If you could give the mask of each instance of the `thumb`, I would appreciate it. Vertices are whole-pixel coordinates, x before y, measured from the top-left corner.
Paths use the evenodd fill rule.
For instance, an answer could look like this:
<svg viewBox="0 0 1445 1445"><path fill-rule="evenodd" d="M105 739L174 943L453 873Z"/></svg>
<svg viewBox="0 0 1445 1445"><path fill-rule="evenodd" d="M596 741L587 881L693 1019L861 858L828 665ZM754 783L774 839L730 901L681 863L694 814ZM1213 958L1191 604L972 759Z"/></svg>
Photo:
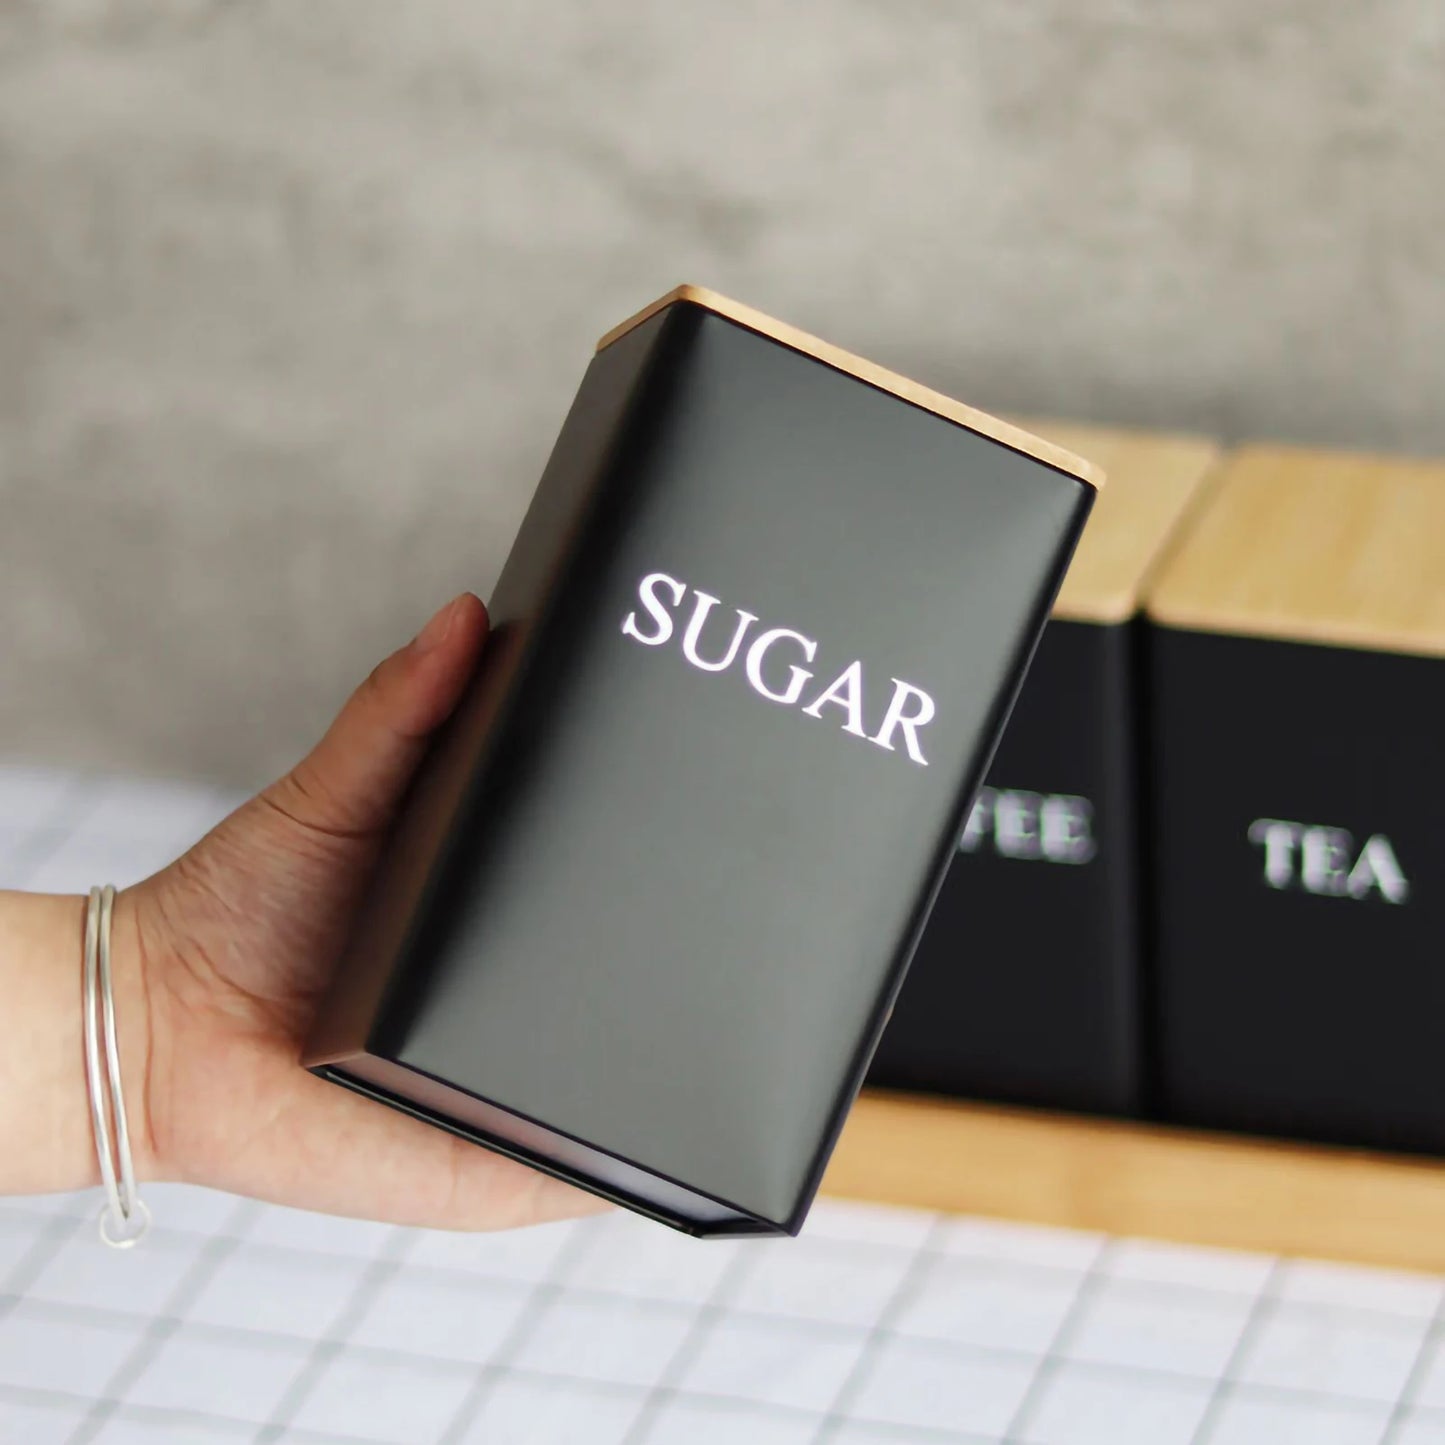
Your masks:
<svg viewBox="0 0 1445 1445"><path fill-rule="evenodd" d="M352 695L317 746L293 770L266 790L262 797L303 826L334 836L366 837L385 829L424 751L429 737L454 709L475 666L489 624L485 609L478 597L464 592L436 613L412 642L382 661Z"/></svg>

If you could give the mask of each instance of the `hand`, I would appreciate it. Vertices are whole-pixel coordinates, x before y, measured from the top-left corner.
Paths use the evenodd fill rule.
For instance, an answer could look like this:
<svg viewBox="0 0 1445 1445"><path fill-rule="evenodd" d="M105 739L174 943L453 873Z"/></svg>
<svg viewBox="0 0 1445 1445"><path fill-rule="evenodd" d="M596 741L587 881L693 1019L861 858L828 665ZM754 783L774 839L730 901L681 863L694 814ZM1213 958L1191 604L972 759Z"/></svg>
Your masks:
<svg viewBox="0 0 1445 1445"><path fill-rule="evenodd" d="M600 1207L588 1194L314 1077L298 1065L300 1045L399 802L432 734L457 703L486 637L487 615L479 600L466 593L439 612L412 643L383 661L351 697L319 745L292 772L243 805L171 866L117 897L112 939L119 991L121 970L133 970L147 1040L123 1056L138 1169L145 1176L181 1179L293 1205L392 1221L456 1228L489 1228L530 1223ZM137 1026L117 995L121 1030Z"/></svg>

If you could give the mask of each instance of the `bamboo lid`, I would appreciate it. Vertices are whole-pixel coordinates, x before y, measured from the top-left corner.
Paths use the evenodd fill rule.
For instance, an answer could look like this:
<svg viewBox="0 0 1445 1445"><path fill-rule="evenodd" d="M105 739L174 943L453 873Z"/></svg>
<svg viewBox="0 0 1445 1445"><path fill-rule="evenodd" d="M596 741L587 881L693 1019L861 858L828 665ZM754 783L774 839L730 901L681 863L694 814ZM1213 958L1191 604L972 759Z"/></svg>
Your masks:
<svg viewBox="0 0 1445 1445"><path fill-rule="evenodd" d="M1102 623L1122 622L1139 612L1144 590L1219 459L1220 449L1212 442L1197 436L1136 432L1030 419L1024 425L1066 448L1091 457L1108 476L1109 484L1098 496L1053 610L1054 618Z"/></svg>
<svg viewBox="0 0 1445 1445"><path fill-rule="evenodd" d="M1240 450L1227 462L1198 517L1148 593L1146 608L1152 620L1171 627L1445 657L1445 464L1262 446Z"/></svg>
<svg viewBox="0 0 1445 1445"><path fill-rule="evenodd" d="M1065 472L1098 490L1104 486L1105 472L1062 447L857 356L750 307L705 288L683 285L664 295L605 334L596 345L599 352L660 311L678 302L699 306L884 391Z"/></svg>

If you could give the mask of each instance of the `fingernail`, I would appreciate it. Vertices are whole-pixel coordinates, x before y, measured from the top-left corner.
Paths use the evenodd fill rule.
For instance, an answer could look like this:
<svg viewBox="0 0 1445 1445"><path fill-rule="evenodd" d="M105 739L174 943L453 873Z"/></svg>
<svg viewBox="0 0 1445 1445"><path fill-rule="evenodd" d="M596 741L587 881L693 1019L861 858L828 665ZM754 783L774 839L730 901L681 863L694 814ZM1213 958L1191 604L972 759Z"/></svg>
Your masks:
<svg viewBox="0 0 1445 1445"><path fill-rule="evenodd" d="M457 612L459 599L453 599L434 615L412 642L411 649L418 654L425 654L435 649L444 642L450 631Z"/></svg>

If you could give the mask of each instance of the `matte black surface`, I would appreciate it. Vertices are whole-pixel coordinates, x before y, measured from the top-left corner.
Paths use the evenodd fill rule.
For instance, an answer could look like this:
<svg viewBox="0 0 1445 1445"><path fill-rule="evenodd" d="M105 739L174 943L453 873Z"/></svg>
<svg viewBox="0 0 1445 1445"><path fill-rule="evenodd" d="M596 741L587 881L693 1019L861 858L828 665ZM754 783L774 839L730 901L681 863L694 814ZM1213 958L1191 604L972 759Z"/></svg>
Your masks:
<svg viewBox="0 0 1445 1445"><path fill-rule="evenodd" d="M1168 1117L1192 1124L1384 1148L1438 1152L1445 1148L1445 834L1439 825L1445 789L1445 661L1158 628L1151 631L1157 688L1158 995L1163 1095ZM1265 881L1265 849L1248 838L1252 822L1273 819L1349 830L1355 849L1383 834L1409 885L1405 902L1391 904L1376 885L1359 898L1307 892L1297 863L1276 888Z"/></svg>
<svg viewBox="0 0 1445 1445"><path fill-rule="evenodd" d="M422 1112L695 1232L800 1226L1093 497L1086 484L697 307L679 303L601 352L592 364L492 604L500 635L470 700L418 788L317 1028L307 1062L405 1105L408 1074L435 1084ZM928 691L938 712L920 735L927 766L846 731L837 704L814 717L759 695L738 661L719 674L689 664L678 645L694 592L677 609L673 640L655 648L623 634L642 577L657 571L720 599L700 637L704 661L721 657L741 608L756 616L748 642L766 628L794 628L818 644L814 664L781 644L766 662L765 684L783 690L795 662L813 672L804 704L856 658L862 662L865 731L875 734L897 678ZM606 1175L589 1149L694 1195L696 1211ZM512 1136L481 1118L490 1106L520 1122Z"/></svg>
<svg viewBox="0 0 1445 1445"><path fill-rule="evenodd" d="M1139 934L1136 719L1138 630L1134 624L1049 622L969 827L965 830L873 1063L872 1084L1055 1108L1133 1114L1141 1105L1141 950Z"/></svg>

